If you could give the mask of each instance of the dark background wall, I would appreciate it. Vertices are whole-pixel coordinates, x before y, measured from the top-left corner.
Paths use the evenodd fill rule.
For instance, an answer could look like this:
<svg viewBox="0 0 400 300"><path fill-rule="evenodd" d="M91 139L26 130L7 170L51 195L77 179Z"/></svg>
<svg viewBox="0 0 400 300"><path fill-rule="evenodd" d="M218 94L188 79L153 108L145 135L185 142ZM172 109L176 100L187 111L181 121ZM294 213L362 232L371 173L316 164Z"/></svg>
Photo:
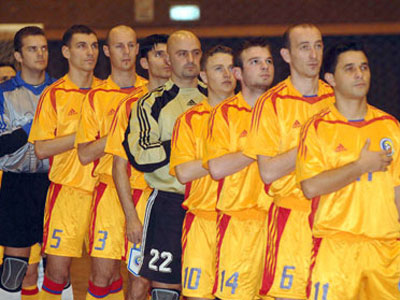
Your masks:
<svg viewBox="0 0 400 300"><path fill-rule="evenodd" d="M346 0L229 0L190 0L186 1L174 0L154 0L155 14L154 22L150 24L141 24L134 21L134 0L69 0L65 1L55 0L2 0L0 4L0 22L42 22L47 29L64 28L75 23L84 23L94 27L107 29L112 26L122 23L138 27L161 26L173 26L177 23L169 20L168 11L170 3L199 3L201 10L201 18L199 22L182 24L182 26L215 26L261 24L284 24L302 22L312 22L321 24L334 23L364 23L387 22L399 22L400 10L400 2L396 0L366 0L362 1Z"/></svg>

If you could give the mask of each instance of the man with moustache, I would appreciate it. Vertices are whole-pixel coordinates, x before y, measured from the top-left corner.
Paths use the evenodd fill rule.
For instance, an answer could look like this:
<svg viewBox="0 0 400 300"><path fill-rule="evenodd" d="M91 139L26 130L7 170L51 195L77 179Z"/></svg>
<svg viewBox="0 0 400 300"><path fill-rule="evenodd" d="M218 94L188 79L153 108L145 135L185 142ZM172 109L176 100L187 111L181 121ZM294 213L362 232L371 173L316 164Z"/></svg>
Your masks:
<svg viewBox="0 0 400 300"><path fill-rule="evenodd" d="M371 79L371 74L367 56L361 44L352 42L332 46L324 58L324 77L334 90L336 101L307 122L302 128L296 168L297 179L306 197L312 201L312 212L310 216L314 241L310 280L307 292L308 299L353 300L380 299L391 300L400 299L399 279L400 275L400 171L399 167L400 153L400 124L396 118L368 104L367 97Z"/></svg>
<svg viewBox="0 0 400 300"><path fill-rule="evenodd" d="M62 54L68 60L69 70L67 74L47 88L39 101L29 138L30 142L34 143L36 155L40 158L51 158L52 163L49 174L49 178L51 182L47 196L45 212L43 242L43 250L47 255L47 262L42 289L38 299L45 300L49 299L53 300L61 299L61 291L69 279L69 273L72 257L80 257L85 236L89 225L91 197L96 181L92 174L93 165L82 166L79 160L77 150L74 146L75 137L80 117L81 109L85 96L91 88L96 86L102 82L92 75L98 58L98 42L96 34L85 25L73 25L64 33L63 38Z"/></svg>
<svg viewBox="0 0 400 300"><path fill-rule="evenodd" d="M174 177L169 174L169 165L172 133L175 122L179 115L202 100L206 93L206 88L197 79L200 70L201 46L197 37L189 31L177 31L170 35L167 44L167 48L172 70L171 79L162 86L139 100L136 111L132 113L129 126L126 132L126 138L123 143L130 163L138 170L145 173L145 179L149 186L154 189L148 201L144 223L142 252L143 260L139 274L152 281L152 299L179 299L181 286L181 244L182 224L186 211L181 207L184 197L184 186Z"/></svg>

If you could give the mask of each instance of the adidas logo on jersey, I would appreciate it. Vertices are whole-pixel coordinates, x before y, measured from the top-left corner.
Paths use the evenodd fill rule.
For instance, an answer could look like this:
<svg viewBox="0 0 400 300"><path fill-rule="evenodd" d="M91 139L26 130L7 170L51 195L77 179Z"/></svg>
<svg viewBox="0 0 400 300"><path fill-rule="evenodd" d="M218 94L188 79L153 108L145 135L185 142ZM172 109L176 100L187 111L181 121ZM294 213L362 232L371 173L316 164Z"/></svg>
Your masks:
<svg viewBox="0 0 400 300"><path fill-rule="evenodd" d="M197 104L192 98L187 104L189 106L193 106Z"/></svg>
<svg viewBox="0 0 400 300"><path fill-rule="evenodd" d="M341 144L340 144L336 147L335 152L340 152L347 151L347 149Z"/></svg>
<svg viewBox="0 0 400 300"><path fill-rule="evenodd" d="M116 111L113 109L111 109L108 114L108 116L114 116Z"/></svg>
<svg viewBox="0 0 400 300"><path fill-rule="evenodd" d="M240 138L246 137L248 133L247 132L245 129L244 131L242 131L239 137Z"/></svg>
<svg viewBox="0 0 400 300"><path fill-rule="evenodd" d="M68 112L68 116L76 115L77 113L73 108Z"/></svg>
<svg viewBox="0 0 400 300"><path fill-rule="evenodd" d="M301 123L297 120L296 120L293 125L292 128L300 128L301 127Z"/></svg>

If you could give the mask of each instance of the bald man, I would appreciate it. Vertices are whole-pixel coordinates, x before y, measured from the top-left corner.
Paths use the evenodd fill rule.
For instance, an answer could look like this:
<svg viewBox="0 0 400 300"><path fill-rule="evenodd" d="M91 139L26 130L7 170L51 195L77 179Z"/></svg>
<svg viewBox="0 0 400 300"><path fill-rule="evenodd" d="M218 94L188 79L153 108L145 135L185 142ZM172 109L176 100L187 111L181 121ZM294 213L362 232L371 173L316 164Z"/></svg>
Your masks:
<svg viewBox="0 0 400 300"><path fill-rule="evenodd" d="M135 71L135 63L139 47L134 30L127 26L121 25L111 29L107 36L106 44L103 48L105 54L111 61L111 74L103 83L89 92L84 100L81 118L78 129L75 142L77 146L79 158L83 166L95 161L93 173L97 180L92 199L88 249L92 264L88 290L86 299L97 299L107 297L107 299L124 299L122 287L122 279L119 272L121 259L125 257L127 250L125 227L125 218L112 177L112 155L104 153L105 143L116 110L123 99L136 90L141 89L148 81L137 75Z"/></svg>
<svg viewBox="0 0 400 300"><path fill-rule="evenodd" d="M172 133L175 122L179 115L203 100L206 94L206 87L198 81L197 77L200 71L201 46L198 39L193 33L186 31L176 31L169 37L167 44L167 50L171 65L171 79L161 87L146 95L139 100L136 111L132 113L123 144L130 162L138 170L145 173L145 179L148 185L154 189L148 201L143 231L142 252L143 260L138 274L152 281L152 299L162 299L175 300L179 299L181 287L181 243L182 227L185 211L181 206L184 199L185 186L179 183L177 179L169 174L169 167Z"/></svg>

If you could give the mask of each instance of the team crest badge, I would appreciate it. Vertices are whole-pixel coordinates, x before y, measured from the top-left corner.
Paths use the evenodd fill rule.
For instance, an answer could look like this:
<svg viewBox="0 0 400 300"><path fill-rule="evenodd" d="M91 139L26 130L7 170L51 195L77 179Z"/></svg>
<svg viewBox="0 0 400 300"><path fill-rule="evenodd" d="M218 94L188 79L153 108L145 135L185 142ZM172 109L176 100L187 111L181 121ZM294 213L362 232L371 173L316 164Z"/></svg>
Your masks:
<svg viewBox="0 0 400 300"><path fill-rule="evenodd" d="M387 155L389 156L392 156L394 153L394 148L392 140L389 138L382 138L380 142L380 146L382 150L387 151L389 150L391 152Z"/></svg>

